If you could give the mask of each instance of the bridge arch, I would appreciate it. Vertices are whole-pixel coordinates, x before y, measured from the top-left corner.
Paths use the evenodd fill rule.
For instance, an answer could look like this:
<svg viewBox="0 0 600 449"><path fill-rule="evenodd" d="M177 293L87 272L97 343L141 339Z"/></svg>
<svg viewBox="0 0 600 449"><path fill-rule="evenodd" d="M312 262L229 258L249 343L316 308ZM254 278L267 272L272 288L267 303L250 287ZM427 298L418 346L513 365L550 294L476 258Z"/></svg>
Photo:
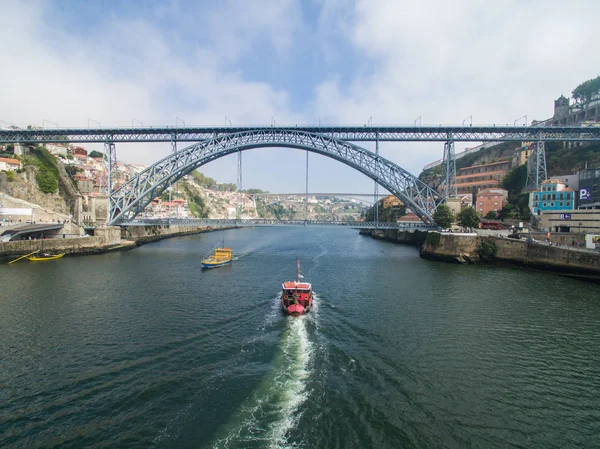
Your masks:
<svg viewBox="0 0 600 449"><path fill-rule="evenodd" d="M443 200L442 196L416 177L392 162L372 152L351 143L319 134L291 129L263 129L219 135L184 148L158 161L118 188L109 193L109 225L131 220L138 214L156 197L176 181L199 167L219 158L241 151L267 147L283 147L305 150L326 156L345 164L369 177L404 202L425 223L432 223L434 210Z"/></svg>

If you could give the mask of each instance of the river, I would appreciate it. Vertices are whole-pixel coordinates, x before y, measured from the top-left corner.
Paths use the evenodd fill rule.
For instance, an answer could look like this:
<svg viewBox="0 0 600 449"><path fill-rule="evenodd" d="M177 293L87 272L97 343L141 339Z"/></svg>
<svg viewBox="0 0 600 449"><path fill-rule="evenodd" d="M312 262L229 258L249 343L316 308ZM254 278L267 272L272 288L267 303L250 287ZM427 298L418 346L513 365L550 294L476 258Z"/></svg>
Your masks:
<svg viewBox="0 0 600 449"><path fill-rule="evenodd" d="M567 448L600 447L600 286L537 271L480 265L462 266L422 260L414 248L371 239L354 230L310 227L238 229L164 240L129 251L39 263L25 262L0 266L0 446L4 448L343 448ZM281 281L294 279L296 256L316 293L312 313L295 319L281 314L278 302ZM199 259L223 238L237 256L231 266L202 272Z"/></svg>

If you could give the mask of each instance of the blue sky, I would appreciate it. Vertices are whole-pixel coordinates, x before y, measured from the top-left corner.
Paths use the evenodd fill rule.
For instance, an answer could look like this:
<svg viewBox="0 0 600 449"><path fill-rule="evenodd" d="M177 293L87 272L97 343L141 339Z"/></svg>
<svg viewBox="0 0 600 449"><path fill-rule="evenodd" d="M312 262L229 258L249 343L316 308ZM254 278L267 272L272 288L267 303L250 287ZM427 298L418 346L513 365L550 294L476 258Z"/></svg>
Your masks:
<svg viewBox="0 0 600 449"><path fill-rule="evenodd" d="M551 117L553 100L563 92L566 96L579 82L599 75L600 45L596 44L599 1L472 1L466 0L405 2L398 0L260 0L111 2L66 0L30 1L3 0L0 5L3 70L0 85L0 124L41 125L43 118L67 126L88 127L88 118L107 126L130 126L138 120L149 126L174 125L178 116L189 125L224 125L226 116L234 125L269 124L323 123L358 124L371 120L377 124L408 124L421 115L423 124L459 123L472 114L474 123L510 123L527 113L529 121ZM295 150L252 150L244 155L244 186L276 191L304 190L304 154ZM310 183L312 191L372 191L371 180L329 159L311 155ZM411 144L393 143L380 145L382 154L417 175L424 164L441 157L443 146L437 143ZM117 150L119 158L128 162L151 163L169 152L166 145L119 145ZM235 158L223 158L200 169L205 173L225 182L235 182Z"/></svg>

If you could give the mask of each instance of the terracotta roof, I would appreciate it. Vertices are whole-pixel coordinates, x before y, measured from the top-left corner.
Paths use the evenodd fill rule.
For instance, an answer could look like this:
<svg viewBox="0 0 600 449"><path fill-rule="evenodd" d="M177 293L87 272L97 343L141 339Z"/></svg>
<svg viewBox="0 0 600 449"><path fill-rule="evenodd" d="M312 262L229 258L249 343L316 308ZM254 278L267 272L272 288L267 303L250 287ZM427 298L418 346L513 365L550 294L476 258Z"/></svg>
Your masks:
<svg viewBox="0 0 600 449"><path fill-rule="evenodd" d="M8 164L15 165L20 165L20 161L16 159L12 158L8 158L0 157L0 162L4 162Z"/></svg>

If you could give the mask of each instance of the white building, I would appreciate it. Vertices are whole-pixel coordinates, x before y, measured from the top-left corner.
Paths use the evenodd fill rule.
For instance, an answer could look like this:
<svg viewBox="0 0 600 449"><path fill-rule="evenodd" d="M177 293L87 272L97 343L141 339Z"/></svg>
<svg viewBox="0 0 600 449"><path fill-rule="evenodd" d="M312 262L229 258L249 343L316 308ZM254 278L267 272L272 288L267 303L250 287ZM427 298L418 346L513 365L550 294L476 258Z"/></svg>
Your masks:
<svg viewBox="0 0 600 449"><path fill-rule="evenodd" d="M20 169L21 168L21 164L19 160L11 158L6 158L0 157L0 171L15 171Z"/></svg>

